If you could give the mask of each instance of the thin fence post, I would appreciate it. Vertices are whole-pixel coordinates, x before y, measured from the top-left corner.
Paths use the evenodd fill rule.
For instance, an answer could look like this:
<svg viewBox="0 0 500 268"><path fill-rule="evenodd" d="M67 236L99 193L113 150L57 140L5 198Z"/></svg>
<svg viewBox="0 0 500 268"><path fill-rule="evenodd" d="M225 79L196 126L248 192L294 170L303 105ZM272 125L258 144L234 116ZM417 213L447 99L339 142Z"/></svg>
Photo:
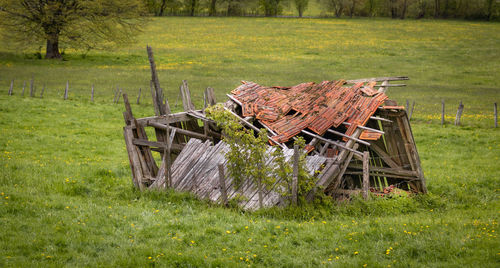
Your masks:
<svg viewBox="0 0 500 268"><path fill-rule="evenodd" d="M141 94L142 88L140 88L139 91L136 103L137 104L139 105L140 103Z"/></svg>
<svg viewBox="0 0 500 268"><path fill-rule="evenodd" d="M410 105L409 107L409 101L410 100L406 99L406 110L409 114Z"/></svg>
<svg viewBox="0 0 500 268"><path fill-rule="evenodd" d="M218 164L219 179L219 183L221 194L221 203L225 206L227 206L227 195L225 181L224 168L223 164Z"/></svg>
<svg viewBox="0 0 500 268"><path fill-rule="evenodd" d="M441 105L442 103L441 116L441 125L444 126L445 120L445 102L443 98Z"/></svg>
<svg viewBox="0 0 500 268"><path fill-rule="evenodd" d="M91 89L91 102L94 102L94 84L92 84Z"/></svg>
<svg viewBox="0 0 500 268"><path fill-rule="evenodd" d="M463 104L461 100L458 108L455 120L455 125L460 125L460 120L464 109L464 105Z"/></svg>
<svg viewBox="0 0 500 268"><path fill-rule="evenodd" d="M13 88L14 80L12 80L10 86L8 93L8 95L12 95L13 92Z"/></svg>
<svg viewBox="0 0 500 268"><path fill-rule="evenodd" d="M117 96L119 92L119 87L117 86L114 96L113 101L113 103L116 103Z"/></svg>
<svg viewBox="0 0 500 268"><path fill-rule="evenodd" d="M368 199L369 185L369 153L370 152L367 151L363 152L363 172L362 191L363 197L365 200Z"/></svg>
<svg viewBox="0 0 500 268"><path fill-rule="evenodd" d="M120 88L119 93L117 97L116 102L118 105L120 98L121 93L122 95L122 88L121 90Z"/></svg>
<svg viewBox="0 0 500 268"><path fill-rule="evenodd" d="M32 77L30 81L30 97L34 97L34 78Z"/></svg>
<svg viewBox="0 0 500 268"><path fill-rule="evenodd" d="M43 98L44 90L45 92L45 86L47 85L43 84L42 89L40 94L40 98Z"/></svg>
<svg viewBox="0 0 500 268"><path fill-rule="evenodd" d="M494 106L494 123L496 129L498 126L498 119L497 108L497 104L495 101Z"/></svg>
<svg viewBox="0 0 500 268"><path fill-rule="evenodd" d="M65 91L64 96L64 100L67 100L68 96L69 86L69 80L67 80Z"/></svg>
<svg viewBox="0 0 500 268"><path fill-rule="evenodd" d="M23 81L22 94L23 98L24 96L26 84L26 81Z"/></svg>
<svg viewBox="0 0 500 268"><path fill-rule="evenodd" d="M295 207L297 205L298 197L298 184L299 164L299 147L296 143L294 146L293 164L293 168L292 187L292 203Z"/></svg>
<svg viewBox="0 0 500 268"><path fill-rule="evenodd" d="M415 105L415 101L413 101L412 104L411 109L409 115L409 122L411 120Z"/></svg>

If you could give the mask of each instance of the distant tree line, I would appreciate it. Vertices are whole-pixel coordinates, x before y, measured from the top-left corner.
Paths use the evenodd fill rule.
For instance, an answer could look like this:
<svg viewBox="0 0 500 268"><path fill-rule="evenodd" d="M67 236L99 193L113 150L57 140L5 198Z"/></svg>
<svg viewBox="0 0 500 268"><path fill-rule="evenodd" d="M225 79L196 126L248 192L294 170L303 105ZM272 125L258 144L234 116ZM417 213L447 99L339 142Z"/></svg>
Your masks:
<svg viewBox="0 0 500 268"><path fill-rule="evenodd" d="M281 16L285 8L296 11L293 15L301 17L313 1L320 9L318 17L334 16L339 17L390 17L395 19L416 18L424 18L479 19L491 20L500 18L500 0L495 0L143 0L151 14L158 16L173 15L196 16Z"/></svg>

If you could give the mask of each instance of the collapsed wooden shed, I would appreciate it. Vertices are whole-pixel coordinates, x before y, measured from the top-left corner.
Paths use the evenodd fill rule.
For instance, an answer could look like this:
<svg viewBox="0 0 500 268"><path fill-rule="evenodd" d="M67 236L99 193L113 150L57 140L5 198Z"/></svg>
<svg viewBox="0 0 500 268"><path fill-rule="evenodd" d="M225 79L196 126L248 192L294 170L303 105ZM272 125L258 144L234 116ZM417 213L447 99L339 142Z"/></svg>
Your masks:
<svg viewBox="0 0 500 268"><path fill-rule="evenodd" d="M317 177L316 187L306 196L311 201L319 190L336 198L341 198L360 193L363 187L376 194L383 195L396 188L417 193L426 193L426 186L417 150L405 108L388 99L385 90L394 85L390 81L407 80L407 77L383 77L366 79L325 81L320 83L304 83L291 87L265 87L252 82L246 82L232 91L224 105L244 126L259 132L261 128L267 129L270 142L267 164L272 165L271 151L281 147L287 160L293 156L293 139L300 135L308 142L305 148L307 152L306 165L309 173ZM251 180L245 181L238 189L232 184L231 174L227 174L226 160L224 154L228 149L215 122L205 116L205 107L216 104L214 90L208 87L204 93L204 109L197 109L193 104L187 82L183 81L179 91L182 97L184 112L172 113L159 85L152 56L149 50L152 69L152 95L156 116L134 119L126 94L124 98L126 111L124 115L125 120L124 135L130 163L134 185L140 189L170 187L180 191L190 191L200 197L219 202L224 198L240 197L240 205L246 209L258 209L258 190ZM263 206L268 207L285 203L281 196L272 188L263 190ZM147 137L146 126L154 128L156 141ZM224 180L219 178L220 171L227 175ZM153 152L159 153L155 160Z"/></svg>

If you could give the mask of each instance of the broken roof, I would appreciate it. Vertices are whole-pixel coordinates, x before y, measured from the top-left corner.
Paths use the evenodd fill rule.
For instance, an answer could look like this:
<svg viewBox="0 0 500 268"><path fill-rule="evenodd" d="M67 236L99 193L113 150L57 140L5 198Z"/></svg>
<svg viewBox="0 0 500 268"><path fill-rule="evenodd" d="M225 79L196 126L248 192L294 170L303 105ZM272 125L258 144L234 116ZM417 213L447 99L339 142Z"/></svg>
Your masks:
<svg viewBox="0 0 500 268"><path fill-rule="evenodd" d="M313 82L304 83L291 87L265 87L252 82L242 81L242 85L231 91L232 97L238 101L242 107L242 116L247 117L254 117L263 125L277 134L273 138L274 142L285 143L302 131L308 129L322 136L329 128L336 128L345 122L348 127L344 135L351 135L358 125L364 126L380 105L388 98L385 93L374 90L375 82L359 82L347 87L345 79L336 81L324 81L318 84Z"/></svg>

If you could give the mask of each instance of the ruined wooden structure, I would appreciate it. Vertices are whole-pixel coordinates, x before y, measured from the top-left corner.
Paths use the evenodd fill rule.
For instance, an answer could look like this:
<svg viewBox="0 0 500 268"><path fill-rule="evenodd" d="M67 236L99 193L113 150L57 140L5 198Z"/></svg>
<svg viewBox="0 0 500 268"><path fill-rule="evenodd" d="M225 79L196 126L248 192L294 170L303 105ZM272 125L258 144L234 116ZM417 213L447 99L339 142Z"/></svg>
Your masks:
<svg viewBox="0 0 500 268"><path fill-rule="evenodd" d="M338 198L344 198L364 191L366 197L368 191L383 195L395 187L417 193L426 193L426 185L414 139L405 109L389 99L385 93L386 89L392 86L404 86L400 84L390 84L391 81L407 80L407 77L383 77L366 79L326 81L319 83L305 83L290 87L266 87L250 82L244 82L230 93L224 107L240 120L243 125L258 132L263 128L267 129L270 141L267 163L272 166L273 160L270 152L280 147L288 161L293 161L293 140L300 135L306 140L306 165L309 173L317 177L316 187L306 196L311 201L319 190ZM143 118L135 118L126 95L124 94L125 111L124 116L125 121L124 134L134 185L140 189L169 187L181 191L189 191L202 198L223 203L239 195L239 204L245 209L258 209L260 194L265 207L276 206L284 203L274 186L259 193L257 188L250 180L242 183L239 189L235 187L227 170L224 154L229 148L221 139L221 133L215 122L205 116L204 109L216 103L214 90L208 87L204 93L204 107L196 108L192 101L187 82L183 81L180 88L184 111L172 114L168 101L163 95L156 71L152 50L147 47L152 71L151 87L155 116ZM148 137L146 128L153 127L155 139Z"/></svg>

